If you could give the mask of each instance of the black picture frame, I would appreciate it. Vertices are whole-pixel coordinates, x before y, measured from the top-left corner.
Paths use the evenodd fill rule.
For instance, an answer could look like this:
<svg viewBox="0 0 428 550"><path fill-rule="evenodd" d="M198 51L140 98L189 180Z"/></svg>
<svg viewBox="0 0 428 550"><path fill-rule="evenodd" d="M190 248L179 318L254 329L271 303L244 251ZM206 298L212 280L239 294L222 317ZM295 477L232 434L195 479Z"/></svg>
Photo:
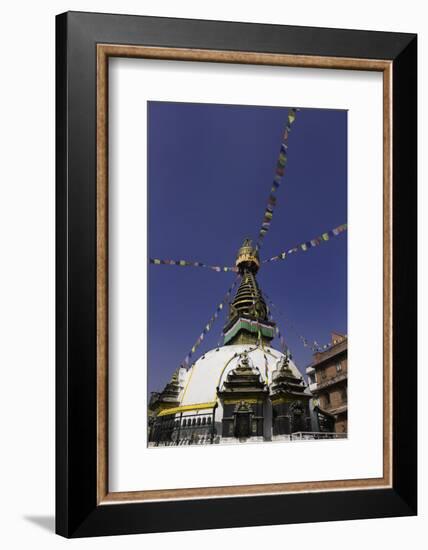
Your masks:
<svg viewBox="0 0 428 550"><path fill-rule="evenodd" d="M417 260L417 35L408 34L135 16L69 12L56 17L56 391L56 533L66 537L76 537L342 520L415 515L417 511ZM96 114L96 46L101 43L316 56L329 56L371 60L388 60L392 62L393 107L392 112L392 178L392 273L393 277L392 316L393 481L391 488L146 502L111 503L104 505L97 504L97 393L96 236L96 173L97 169Z"/></svg>

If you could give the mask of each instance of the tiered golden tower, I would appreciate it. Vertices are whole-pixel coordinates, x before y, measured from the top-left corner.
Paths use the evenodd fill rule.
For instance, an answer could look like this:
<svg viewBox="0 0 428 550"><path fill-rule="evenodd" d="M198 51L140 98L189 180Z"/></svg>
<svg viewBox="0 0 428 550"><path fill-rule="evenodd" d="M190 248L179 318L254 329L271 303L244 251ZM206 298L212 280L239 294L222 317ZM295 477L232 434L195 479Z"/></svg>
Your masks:
<svg viewBox="0 0 428 550"><path fill-rule="evenodd" d="M260 261L257 249L253 247L250 239L245 239L238 252L235 264L242 279L234 299L230 306L229 317L224 329L224 344L268 343L274 338L274 323L269 320L269 311L256 279L256 275L260 267Z"/></svg>

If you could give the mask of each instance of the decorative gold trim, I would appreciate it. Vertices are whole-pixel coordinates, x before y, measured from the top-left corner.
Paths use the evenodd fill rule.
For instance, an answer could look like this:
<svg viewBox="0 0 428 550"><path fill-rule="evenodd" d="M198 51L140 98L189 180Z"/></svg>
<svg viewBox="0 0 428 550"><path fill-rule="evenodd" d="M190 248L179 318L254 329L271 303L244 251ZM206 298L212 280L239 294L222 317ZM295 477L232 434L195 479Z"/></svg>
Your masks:
<svg viewBox="0 0 428 550"><path fill-rule="evenodd" d="M187 405L166 409L160 412L157 416L164 416L177 413L195 410L212 409L216 405L216 401L211 402Z"/></svg>
<svg viewBox="0 0 428 550"><path fill-rule="evenodd" d="M263 403L263 398L258 399L249 397L241 396L240 398L232 399L224 399L223 402L226 405L234 405L239 404L243 401L245 401L245 403L252 404Z"/></svg>
<svg viewBox="0 0 428 550"><path fill-rule="evenodd" d="M98 447L97 500L99 504L106 505L110 503L223 497L286 493L384 488L392 486L392 61L260 53L137 46L98 44L97 49L97 443ZM108 492L108 315L108 165L108 57L132 57L136 58L265 65L372 71L383 72L384 187L383 196L384 251L383 274L384 292L384 340L383 344L384 358L384 390L383 394L384 406L383 474L382 478L347 480L265 484L233 486L121 492Z"/></svg>
<svg viewBox="0 0 428 550"><path fill-rule="evenodd" d="M102 50L104 57L120 57L190 61L197 62L212 62L246 64L271 65L294 67L321 68L348 69L370 71L384 71L390 62L383 60L369 60L354 58L330 57L249 52L195 49L159 47L133 46L114 44L97 44L97 51Z"/></svg>
<svg viewBox="0 0 428 550"><path fill-rule="evenodd" d="M294 399L292 398L281 397L277 397L273 396L272 398L271 396L271 402L273 406L283 404L289 403L294 401Z"/></svg>
<svg viewBox="0 0 428 550"><path fill-rule="evenodd" d="M97 288L96 292L97 298L97 429L97 501L101 502L108 495L108 58L101 49L97 49L97 188L96 192L97 208L96 218L97 230Z"/></svg>
<svg viewBox="0 0 428 550"><path fill-rule="evenodd" d="M393 389L392 372L393 359L392 354L393 349L392 338L393 334L392 303L392 287L393 283L392 260L393 209L392 204L392 150L393 128L392 122L393 104L393 84L392 61L383 71L383 209L383 396L384 406L383 429L384 434L383 445L383 470L388 486L392 486L393 464L392 465L393 398L392 393Z"/></svg>

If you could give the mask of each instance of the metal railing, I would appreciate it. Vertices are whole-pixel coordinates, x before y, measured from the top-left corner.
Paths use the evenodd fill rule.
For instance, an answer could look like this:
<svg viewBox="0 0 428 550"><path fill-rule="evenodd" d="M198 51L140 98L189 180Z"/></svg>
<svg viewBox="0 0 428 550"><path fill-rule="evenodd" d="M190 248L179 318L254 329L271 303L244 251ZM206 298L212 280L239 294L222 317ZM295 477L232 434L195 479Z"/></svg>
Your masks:
<svg viewBox="0 0 428 550"><path fill-rule="evenodd" d="M214 418L214 411L208 413L186 414L187 415L180 414L180 416L171 415L171 417L166 416L157 418L149 430L149 443L153 446L171 446L201 444L213 444L216 433Z"/></svg>
<svg viewBox="0 0 428 550"><path fill-rule="evenodd" d="M331 439L347 439L347 433L325 432L295 432L291 434L291 440L295 440L299 441L308 440Z"/></svg>

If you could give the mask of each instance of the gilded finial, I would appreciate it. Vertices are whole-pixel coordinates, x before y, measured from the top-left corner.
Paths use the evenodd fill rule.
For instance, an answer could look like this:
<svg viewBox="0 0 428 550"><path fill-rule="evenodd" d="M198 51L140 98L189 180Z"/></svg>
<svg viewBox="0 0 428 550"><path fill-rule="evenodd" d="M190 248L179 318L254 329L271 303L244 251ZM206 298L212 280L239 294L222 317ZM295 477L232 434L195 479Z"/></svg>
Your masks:
<svg viewBox="0 0 428 550"><path fill-rule="evenodd" d="M260 261L258 252L257 248L253 247L251 238L246 238L243 243L238 252L235 264L242 274L245 268L250 270L255 273L257 272L260 266Z"/></svg>

